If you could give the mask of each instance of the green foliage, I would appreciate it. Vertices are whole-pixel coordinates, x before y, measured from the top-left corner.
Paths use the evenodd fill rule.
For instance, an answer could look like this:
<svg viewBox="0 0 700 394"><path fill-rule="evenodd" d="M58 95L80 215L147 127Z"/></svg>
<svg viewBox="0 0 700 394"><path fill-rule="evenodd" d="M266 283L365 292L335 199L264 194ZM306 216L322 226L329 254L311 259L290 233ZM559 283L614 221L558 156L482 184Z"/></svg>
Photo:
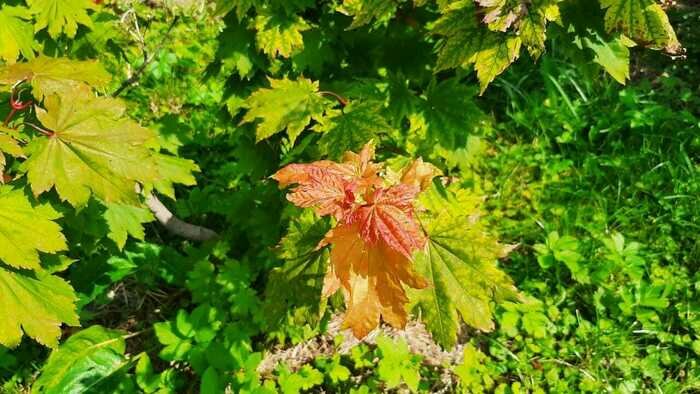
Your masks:
<svg viewBox="0 0 700 394"><path fill-rule="evenodd" d="M700 386L700 319L697 220L700 216L698 63L700 10L691 2L676 4L651 0L555 0L375 1L245 0L134 2L94 2L90 0L11 0L0 5L0 274L0 391L165 393L386 392L691 392ZM330 248L319 246L336 221L292 206L269 177L287 164L336 161L372 140L383 180L428 186L416 200L414 213L430 240L408 265L426 280L426 289L410 292L410 336L398 330L372 334L356 347L334 333L345 309L340 296L322 298ZM158 197L179 220L217 230L219 238L205 242L183 239L167 231L148 206ZM349 188L337 194L367 206L375 196ZM421 156L424 167L404 168ZM367 166L352 169L366 177Z"/></svg>

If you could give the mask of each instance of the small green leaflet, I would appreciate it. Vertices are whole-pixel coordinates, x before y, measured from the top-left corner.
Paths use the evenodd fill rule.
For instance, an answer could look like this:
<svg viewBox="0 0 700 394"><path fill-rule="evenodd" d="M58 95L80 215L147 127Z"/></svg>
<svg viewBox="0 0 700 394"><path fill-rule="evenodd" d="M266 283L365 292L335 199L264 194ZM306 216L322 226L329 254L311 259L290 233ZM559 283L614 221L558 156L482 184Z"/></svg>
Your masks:
<svg viewBox="0 0 700 394"><path fill-rule="evenodd" d="M294 142L311 120L318 120L323 114L327 107L327 102L318 92L318 83L304 78L298 80L278 79L269 79L272 88L259 89L252 93L246 101L246 106L249 110L244 117L242 123L251 122L261 119L257 126L256 137L258 142L286 129L290 142Z"/></svg>
<svg viewBox="0 0 700 394"><path fill-rule="evenodd" d="M3 5L0 9L0 59L4 59L9 64L14 64L21 53L25 57L30 59L34 57L33 45L34 31L33 27L27 20L31 19L31 14L26 8Z"/></svg>
<svg viewBox="0 0 700 394"><path fill-rule="evenodd" d="M4 192L0 191L0 262L17 268L34 269L41 269L38 251L49 253L53 253L67 249L66 241L61 232L60 226L53 221L62 216L48 205L32 205L22 191L18 190Z"/></svg>
<svg viewBox="0 0 700 394"><path fill-rule="evenodd" d="M640 45L665 51L670 54L677 54L681 52L682 48L670 23L668 17L656 0L600 0L601 8L606 9L605 20L605 27L609 32L616 31L625 35Z"/></svg>
<svg viewBox="0 0 700 394"><path fill-rule="evenodd" d="M54 39L59 37L61 33L65 33L69 38L75 37L79 24L87 27L92 28L92 21L88 15L87 11L96 8L95 4L90 0L27 0L30 10L36 19L35 28L37 32L48 27L48 33Z"/></svg>
<svg viewBox="0 0 700 394"><path fill-rule="evenodd" d="M278 56L288 58L303 48L304 44L303 39L302 32L310 29L311 27L304 19L297 15L288 15L284 13L272 13L268 14L259 14L255 20L256 37L258 48L271 58Z"/></svg>
<svg viewBox="0 0 700 394"><path fill-rule="evenodd" d="M421 290L410 290L411 309L419 314L436 341L443 346L450 348L455 345L459 328L459 315L470 326L485 331L494 329L491 302L516 298L518 294L510 278L497 267L496 260L508 252L509 248L505 247L486 234L478 218L481 199L461 189L457 194L434 185L419 196L420 205L424 210L418 217L429 238L427 249L414 255L414 268L432 284L429 288Z"/></svg>
<svg viewBox="0 0 700 394"><path fill-rule="evenodd" d="M74 90L89 90L85 85L95 88L103 88L110 82L111 76L98 61L80 61L63 58L55 58L40 56L26 63L18 63L0 69L0 85L13 85L19 81L25 80L32 85L34 96L40 99L55 93L62 93Z"/></svg>
<svg viewBox="0 0 700 394"><path fill-rule="evenodd" d="M610 41L604 41L599 35L595 34L592 39L586 37L583 41L587 47L591 49L595 54L594 61L599 64L618 82L624 85L630 76L630 67L629 69L630 53L628 47L631 43L625 42L630 40L620 38L616 38Z"/></svg>
<svg viewBox="0 0 700 394"><path fill-rule="evenodd" d="M106 212L104 213L104 217L108 225L109 229L108 237L115 242L120 250L125 246L127 238L130 235L135 238L141 240L145 239L145 233L142 224L150 222L154 220L152 213L146 208L123 204L113 203L108 203Z"/></svg>
<svg viewBox="0 0 700 394"><path fill-rule="evenodd" d="M99 384L126 364L128 360L125 355L126 346L124 338L125 333L115 330L109 330L97 325L83 330L71 336L56 350L52 352L41 374L32 387L32 393L42 393L49 394L98 392ZM108 388L102 386L103 391Z"/></svg>
<svg viewBox="0 0 700 394"><path fill-rule="evenodd" d="M61 278L43 273L27 274L3 268L0 264L0 310L3 316L0 320L0 344L7 347L16 347L21 341L23 332L45 346L56 347L61 333L60 325L64 323L74 326L79 325L78 317L75 311L75 303L77 298L71 286Z"/></svg>
<svg viewBox="0 0 700 394"><path fill-rule="evenodd" d="M515 35L491 31L484 25L478 22L475 15L475 8L472 2L459 1L449 6L444 15L437 20L432 33L443 37L438 44L438 57L435 71L438 72L449 68L464 67L473 64L483 93L488 85L512 63L520 56L521 38Z"/></svg>
<svg viewBox="0 0 700 394"><path fill-rule="evenodd" d="M413 392L418 392L419 385L421 377L420 372L420 357L411 353L405 340L401 338L393 340L385 336L380 336L376 341L379 350L382 356L378 363L377 372L380 378L385 381L388 388L396 388L400 387L402 382Z"/></svg>
<svg viewBox="0 0 700 394"><path fill-rule="evenodd" d="M321 150L331 159L338 160L348 151L359 151L365 143L375 138L378 134L387 132L392 129L382 114L383 106L381 102L375 101L366 101L364 102L352 102L340 111L332 111L319 120L319 125L313 129L324 133L319 142Z"/></svg>
<svg viewBox="0 0 700 394"><path fill-rule="evenodd" d="M123 103L114 99L84 97L74 94L49 96L45 101L45 109L37 108L37 116L43 125L55 134L51 136L41 136L34 138L27 149L31 156L22 166L27 172L29 182L35 195L39 195L55 187L61 199L69 202L74 206L84 206L92 194L108 203L114 202L138 204L139 200L135 190L136 181L147 183L157 178L157 168L145 143L156 137L154 133L123 116L125 109Z"/></svg>

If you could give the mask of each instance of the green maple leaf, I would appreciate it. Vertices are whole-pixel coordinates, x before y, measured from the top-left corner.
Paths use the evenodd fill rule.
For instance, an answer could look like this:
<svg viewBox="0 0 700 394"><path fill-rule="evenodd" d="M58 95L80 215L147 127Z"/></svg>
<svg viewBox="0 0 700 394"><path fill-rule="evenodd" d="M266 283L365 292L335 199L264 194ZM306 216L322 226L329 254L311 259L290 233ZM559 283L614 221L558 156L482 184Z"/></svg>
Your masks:
<svg viewBox="0 0 700 394"><path fill-rule="evenodd" d="M4 126L0 126L0 184L4 183L3 182L2 176L4 172L6 163L6 159L5 154L15 157L24 157L24 152L18 141L10 135L1 133L5 131L14 135L15 131L11 129L4 130Z"/></svg>
<svg viewBox="0 0 700 394"><path fill-rule="evenodd" d="M101 392L95 387L117 371L129 361L125 355L126 346L124 338L125 332L106 329L96 324L69 337L58 349L53 351L42 369L41 374L32 387L32 392L57 393Z"/></svg>
<svg viewBox="0 0 700 394"><path fill-rule="evenodd" d="M474 98L477 89L461 83L456 78L435 83L431 83L426 91L425 100L420 100L417 111L409 117L411 124L411 130L417 133L424 133L424 139L431 144L439 143L443 148L452 149L465 145L470 134L475 134L483 125L488 124L488 118L475 103Z"/></svg>
<svg viewBox="0 0 700 394"><path fill-rule="evenodd" d="M284 264L280 267L272 269L265 292L265 315L272 320L284 319L286 311L293 307L299 308L309 312L310 321L317 321L323 308L321 304L321 291L329 257L327 247L319 250L317 247L331 227L327 220L320 219L310 210L305 210L291 223L287 233L280 243L278 257L284 260Z"/></svg>
<svg viewBox="0 0 700 394"><path fill-rule="evenodd" d="M255 28L257 31L256 39L258 48L271 58L278 56L288 58L300 50L304 47L303 37L301 33L312 28L304 19L297 15L288 15L285 13L264 13L258 15L255 20Z"/></svg>
<svg viewBox="0 0 700 394"><path fill-rule="evenodd" d="M0 194L0 259L3 263L17 268L40 269L40 261L38 252L53 253L67 249L65 237L61 234L61 227L53 221L62 216L48 205L32 205L22 191L14 190Z"/></svg>
<svg viewBox="0 0 700 394"><path fill-rule="evenodd" d="M474 65L481 88L481 94L485 91L486 87L512 63L520 56L521 38L515 35L491 31L477 20L475 13L475 8L471 1L459 1L449 6L444 15L440 17L433 28L433 34L444 36L438 44L438 56L436 68L436 72L446 69Z"/></svg>
<svg viewBox="0 0 700 394"><path fill-rule="evenodd" d="M30 11L34 14L36 19L35 28L37 32L48 27L48 33L54 39L59 37L61 33L65 33L69 38L75 37L79 24L92 28L92 21L88 15L87 11L96 8L95 4L90 0L28 0L27 2L30 7Z"/></svg>
<svg viewBox="0 0 700 394"><path fill-rule="evenodd" d="M272 88L259 89L252 93L246 101L246 105L249 110L245 115L242 122L253 122L259 119L263 120L257 125L256 140L260 141L286 129L290 141L294 142L299 135L312 119L318 120L323 114L327 106L327 102L318 92L318 83L304 78L295 81L286 79L269 79Z"/></svg>
<svg viewBox="0 0 700 394"><path fill-rule="evenodd" d="M376 0L343 0L343 4L338 10L354 17L349 29L353 29L374 22L374 25L386 24L396 13L398 3L396 1Z"/></svg>
<svg viewBox="0 0 700 394"><path fill-rule="evenodd" d="M152 213L146 208L123 204L109 203L104 214L105 219L109 228L108 237L115 242L120 250L125 246L127 239L129 235L137 239L142 240L146 237L142 224L150 222L154 220Z"/></svg>
<svg viewBox="0 0 700 394"><path fill-rule="evenodd" d="M46 346L53 347L57 346L61 331L60 327L63 322L73 326L79 325L78 317L75 311L76 296L70 285L62 279L58 277L40 273L32 274L6 269L0 266L0 306L3 316L0 320L0 344L7 347L15 347L20 343L24 333Z"/></svg>
<svg viewBox="0 0 700 394"><path fill-rule="evenodd" d="M0 68L0 85L13 85L19 81L25 80L32 85L33 95L40 100L49 95L75 90L86 90L88 85L95 88L103 88L111 81L111 75L96 61L80 61L64 58L55 58L40 56L26 63L20 63Z"/></svg>
<svg viewBox="0 0 700 394"><path fill-rule="evenodd" d="M29 159L23 163L32 190L36 196L55 187L61 199L69 202L74 206L83 206L93 194L107 203L113 202L138 204L139 200L135 188L136 182L149 183L157 177L157 167L152 158L152 153L145 144L156 137L153 132L124 117L125 108L122 102L113 99L86 97L77 94L52 95L45 100L45 109L37 108L37 118L54 134L34 138L27 149L30 155Z"/></svg>
<svg viewBox="0 0 700 394"><path fill-rule="evenodd" d="M510 278L497 267L496 261L508 249L486 234L478 219L478 208L482 200L461 190L455 193L434 185L420 196L420 204L424 210L418 217L429 238L427 248L414 256L414 269L432 283L428 289L410 291L411 309L420 313L423 321L437 342L446 347L454 346L459 328L459 315L469 325L486 332L494 329L491 302L517 297L517 292Z"/></svg>
<svg viewBox="0 0 700 394"><path fill-rule="evenodd" d="M528 50L531 56L536 59L541 55L545 48L546 32L546 26L548 22L560 20L560 13L558 4L559 0L539 0L530 4L527 11L520 20L518 26L518 32L523 44Z"/></svg>
<svg viewBox="0 0 700 394"><path fill-rule="evenodd" d="M379 133L387 132L392 129L382 114L383 104L377 101L367 101L363 102L352 102L341 111L334 111L318 121L319 125L314 129L324 133L319 142L322 152L326 153L331 159L340 159L346 151L358 151L369 141L376 137Z"/></svg>
<svg viewBox="0 0 700 394"><path fill-rule="evenodd" d="M671 54L681 53L682 48L670 23L668 17L656 0L600 0L601 7L606 9L605 20L605 28L609 31L617 31L627 36L638 44L655 49L663 50Z"/></svg>
<svg viewBox="0 0 700 394"><path fill-rule="evenodd" d="M168 197L175 199L175 195L174 184L176 183L188 186L192 186L196 184L196 180L193 173L201 171L199 166L192 160L167 155L158 153L153 153L153 159L157 168L158 178L152 182L152 186L159 192Z"/></svg>
<svg viewBox="0 0 700 394"><path fill-rule="evenodd" d="M20 53L26 58L30 59L34 57L33 45L34 31L32 25L27 20L31 19L31 14L25 7L16 7L3 5L0 9L0 59L4 59L8 64L14 64Z"/></svg>

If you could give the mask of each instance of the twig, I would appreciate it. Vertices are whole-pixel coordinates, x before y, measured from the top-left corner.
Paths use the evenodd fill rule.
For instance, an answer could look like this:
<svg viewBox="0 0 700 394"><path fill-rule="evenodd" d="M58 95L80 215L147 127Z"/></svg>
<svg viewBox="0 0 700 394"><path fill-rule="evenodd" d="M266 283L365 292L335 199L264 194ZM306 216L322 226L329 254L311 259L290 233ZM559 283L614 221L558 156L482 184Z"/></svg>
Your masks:
<svg viewBox="0 0 700 394"><path fill-rule="evenodd" d="M349 104L349 100L348 99L343 97L336 93L331 91L319 91L318 94L322 95L331 96L335 98L339 103L341 107L345 107Z"/></svg>
<svg viewBox="0 0 700 394"><path fill-rule="evenodd" d="M128 79L124 80L118 88L112 93L112 97L117 97L126 89L140 80L146 68L154 59L157 54L168 40L172 31L179 19L179 16L175 16L173 19L166 32L163 36L161 41L152 53L149 55L144 46L143 53L144 60L142 64Z"/></svg>
<svg viewBox="0 0 700 394"><path fill-rule="evenodd" d="M218 238L218 234L214 231L205 227L194 225L186 222L178 218L151 192L146 198L146 204L158 221L171 233L189 240L196 241L206 241Z"/></svg>

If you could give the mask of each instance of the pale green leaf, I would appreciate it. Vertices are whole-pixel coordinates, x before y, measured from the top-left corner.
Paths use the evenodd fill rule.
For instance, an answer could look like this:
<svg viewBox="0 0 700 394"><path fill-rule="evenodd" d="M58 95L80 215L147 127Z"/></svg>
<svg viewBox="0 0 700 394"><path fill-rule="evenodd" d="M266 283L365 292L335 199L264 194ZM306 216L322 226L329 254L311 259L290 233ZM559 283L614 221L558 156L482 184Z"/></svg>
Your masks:
<svg viewBox="0 0 700 394"><path fill-rule="evenodd" d="M23 166L34 194L38 195L55 187L61 199L69 202L74 206L84 206L92 194L108 203L114 202L139 204L138 196L135 191L136 182L147 183L156 180L158 169L146 144L154 138L156 134L124 116L125 107L119 100L102 98L87 98L77 95L52 95L45 100L45 109L37 108L37 116L46 129L52 130L53 135L36 137L28 148L30 156Z"/></svg>
<svg viewBox="0 0 700 394"><path fill-rule="evenodd" d="M419 219L429 238L426 250L418 252L414 257L414 269L431 283L427 289L410 291L411 309L418 313L437 342L446 347L452 347L456 342L460 324L459 316L470 326L487 332L494 328L492 302L517 297L517 292L510 278L497 267L496 260L509 250L488 235L479 220L479 209L482 199L461 190L455 193L434 185L420 196L420 204L423 209Z"/></svg>
<svg viewBox="0 0 700 394"><path fill-rule="evenodd" d="M143 224L154 220L152 213L146 208L124 204L112 203L108 203L104 216L109 228L108 237L116 243L119 249L123 248L129 235L142 241L145 237L145 233L143 228Z"/></svg>
<svg viewBox="0 0 700 394"><path fill-rule="evenodd" d="M115 330L110 330L97 325L92 326L73 335L69 338L56 350L51 353L46 364L42 369L41 374L32 387L32 393L58 394L71 393L100 392L99 384L104 382L106 378L115 373L129 361L124 355L126 346L123 332ZM108 390L108 387L102 387L101 390Z"/></svg>
<svg viewBox="0 0 700 394"><path fill-rule="evenodd" d="M0 310L2 314L0 321L0 344L7 347L15 347L20 343L24 333L44 345L51 347L57 346L61 331L60 327L62 323L74 326L79 325L78 317L75 310L76 295L70 285L59 277L38 273L34 274L5 269L0 265Z"/></svg>
<svg viewBox="0 0 700 394"><path fill-rule="evenodd" d="M605 41L600 37L596 35L593 40L587 38L583 39L587 47L594 51L595 54L594 61L602 66L615 80L624 85L630 76L630 69L629 65L630 59L630 53L628 48L620 38L616 38L610 41Z"/></svg>
<svg viewBox="0 0 700 394"><path fill-rule="evenodd" d="M605 27L609 32L614 31L622 33L640 45L665 51L671 54L681 53L682 48L664 10L656 0L600 0L601 7L606 9L605 18Z"/></svg>
<svg viewBox="0 0 700 394"><path fill-rule="evenodd" d="M41 269L38 251L49 253L53 253L67 249L66 241L61 232L60 226L53 221L62 216L48 205L32 205L22 191L16 190L0 194L0 261L8 265L19 268Z"/></svg>
<svg viewBox="0 0 700 394"><path fill-rule="evenodd" d="M358 151L369 141L375 138L378 134L389 132L392 128L382 114L382 103L374 101L367 101L363 102L352 102L340 111L334 111L318 121L319 125L315 129L324 133L319 142L321 150L332 159L340 159L346 151Z"/></svg>
<svg viewBox="0 0 700 394"><path fill-rule="evenodd" d="M3 5L0 9L0 59L4 59L8 64L14 64L20 54L29 59L34 57L33 45L34 31L32 26L27 20L31 19L31 14L26 8Z"/></svg>
<svg viewBox="0 0 700 394"><path fill-rule="evenodd" d="M75 37L79 24L87 27L92 28L92 22L87 12L92 9L96 8L95 4L90 0L27 0L30 10L35 16L36 21L35 26L36 32L48 27L48 33L53 38L58 38L61 33L65 33L69 38Z"/></svg>
<svg viewBox="0 0 700 394"><path fill-rule="evenodd" d="M32 85L34 97L41 99L52 94L76 90L87 90L86 85L96 88L103 88L110 82L111 76L98 61L80 61L64 58L55 58L40 56L26 63L20 63L0 68L0 85L13 85L19 81L25 80Z"/></svg>
<svg viewBox="0 0 700 394"><path fill-rule="evenodd" d="M323 114L327 106L327 102L318 92L318 83L304 78L295 81L286 79L270 79L271 89L263 88L253 92L246 102L248 111L243 118L243 122L253 122L257 120L262 120L258 123L256 135L258 142L286 129L289 139L292 143L309 123L313 119L318 120Z"/></svg>

